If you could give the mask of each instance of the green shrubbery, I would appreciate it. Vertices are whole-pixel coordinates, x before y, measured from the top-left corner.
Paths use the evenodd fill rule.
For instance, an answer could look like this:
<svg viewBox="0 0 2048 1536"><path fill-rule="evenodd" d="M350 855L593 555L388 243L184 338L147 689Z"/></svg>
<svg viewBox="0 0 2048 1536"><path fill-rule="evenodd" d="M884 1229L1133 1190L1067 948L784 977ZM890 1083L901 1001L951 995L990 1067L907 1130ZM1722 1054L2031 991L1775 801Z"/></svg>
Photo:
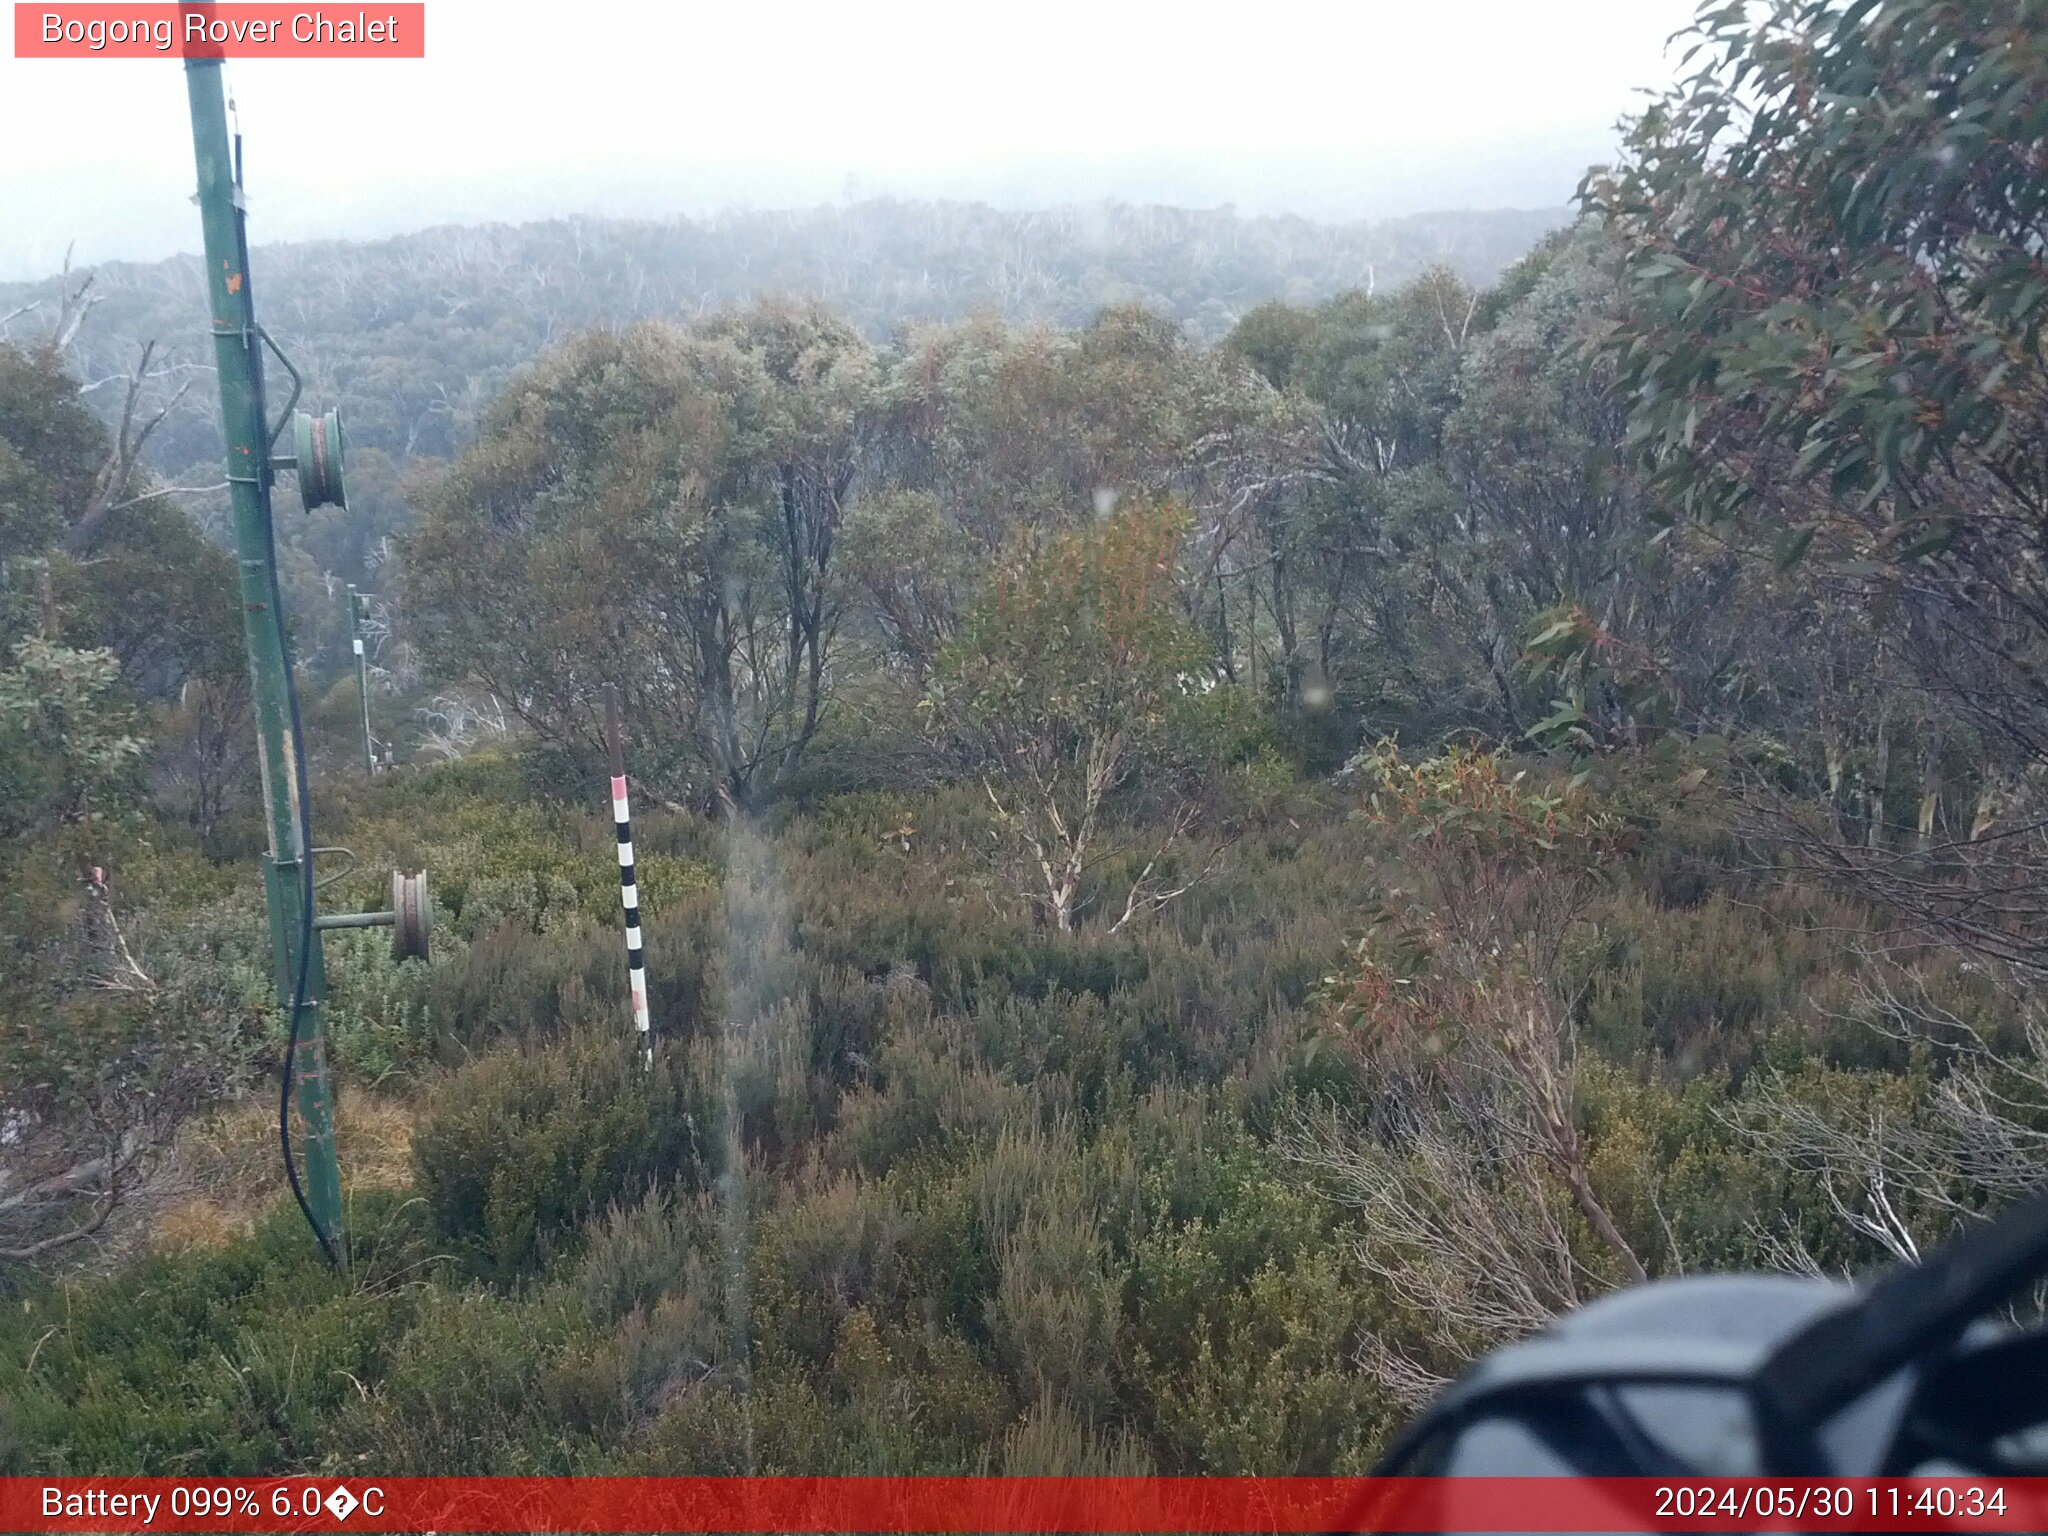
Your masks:
<svg viewBox="0 0 2048 1536"><path fill-rule="evenodd" d="M392 1347L404 1339L437 1270L427 1213L416 1197L386 1193L356 1201L351 1208L354 1267L345 1278L329 1271L309 1243L297 1210L283 1206L254 1235L222 1249L151 1258L111 1280L36 1292L0 1313L0 1469L13 1474L62 1467L99 1467L146 1474L194 1473L249 1474L277 1467L330 1465L348 1409L384 1374Z"/></svg>
<svg viewBox="0 0 2048 1536"><path fill-rule="evenodd" d="M1400 826L1307 796L1239 838L1212 874L1151 921L1118 934L1041 927L974 884L988 827L970 792L844 796L728 847L716 831L651 817L679 861L728 872L717 887L671 893L647 924L659 1049L651 1075L633 1050L611 885L554 923L517 914L447 944L431 966L393 965L375 933L333 944L335 1038L346 1093L377 1077L413 1119L414 1189L357 1195L353 1274L326 1275L287 1206L251 1237L37 1293L0 1312L0 1459L8 1469L519 1471L1359 1470L1404 1409L1384 1369L1392 1357L1441 1373L1491 1337L1481 1328L1439 1337L1377 1270L1404 1252L1338 1169L1301 1162L1303 1127L1334 1111L1365 1135L1401 1085L1333 1030L1323 979L1344 967L1367 911L1416 896L1417 845ZM1573 1112L1585 1175L1626 1241L1652 1271L1778 1262L1869 1263L1883 1248L1841 1216L1804 1150L1770 1139L1789 1102L1825 1123L1939 1131L1938 1081L1969 1063L1958 1047L1895 1061L1842 930L1868 920L1841 897L1756 879L1723 857L1700 804L1670 837L1621 789L1612 804L1639 828L1571 921L1561 977L1577 1042ZM601 819L500 811L457 770L351 792L352 846L390 848L397 823L428 862L505 822L516 865L602 868ZM2018 1039L2011 1001L1952 965L1911 972L1986 1038ZM1599 1238L1574 1215L1566 1227L1586 1275L1615 1268ZM1923 1232L1943 1230L1942 1211L1914 1208Z"/></svg>
<svg viewBox="0 0 2048 1536"><path fill-rule="evenodd" d="M487 1272L505 1278L530 1270L575 1244L582 1224L616 1202L636 1200L654 1188L689 1188L705 1179L704 1145L716 1121L688 1079L681 1053L664 1052L650 1072L620 1030L607 1037L580 1032L555 1042L494 1050L455 1072L432 1093L413 1138L420 1186L443 1236L473 1250Z"/></svg>

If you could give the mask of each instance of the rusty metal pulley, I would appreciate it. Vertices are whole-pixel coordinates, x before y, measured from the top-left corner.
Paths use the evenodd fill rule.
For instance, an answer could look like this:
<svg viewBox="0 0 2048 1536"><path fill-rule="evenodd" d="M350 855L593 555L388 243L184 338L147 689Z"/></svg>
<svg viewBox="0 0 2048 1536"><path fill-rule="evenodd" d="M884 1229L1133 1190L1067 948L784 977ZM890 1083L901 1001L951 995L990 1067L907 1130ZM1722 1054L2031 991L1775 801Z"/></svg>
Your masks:
<svg viewBox="0 0 2048 1536"><path fill-rule="evenodd" d="M339 409L315 416L305 412L295 412L293 420L296 469L300 495L304 509L309 512L320 506L329 504L345 508L344 445Z"/></svg>
<svg viewBox="0 0 2048 1536"><path fill-rule="evenodd" d="M417 959L424 961L429 958L432 912L425 870L413 876L394 869L392 877L393 951L396 960Z"/></svg>

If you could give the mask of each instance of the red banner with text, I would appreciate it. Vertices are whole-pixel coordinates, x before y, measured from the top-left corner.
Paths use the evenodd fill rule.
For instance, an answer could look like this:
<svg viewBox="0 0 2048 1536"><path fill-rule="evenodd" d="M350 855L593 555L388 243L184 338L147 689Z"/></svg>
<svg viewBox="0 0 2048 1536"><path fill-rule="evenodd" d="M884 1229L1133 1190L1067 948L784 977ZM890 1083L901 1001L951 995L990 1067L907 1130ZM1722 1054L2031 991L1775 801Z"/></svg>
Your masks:
<svg viewBox="0 0 2048 1536"><path fill-rule="evenodd" d="M18 3L14 5L14 55L19 58L366 58L417 59L425 57L425 4L391 3L360 9L265 3L181 3L106 4Z"/></svg>
<svg viewBox="0 0 2048 1536"><path fill-rule="evenodd" d="M0 1478L0 1530L15 1532L777 1532L999 1533L1449 1532L2048 1531L2048 1479L1561 1479L770 1477L690 1478L47 1478Z"/></svg>

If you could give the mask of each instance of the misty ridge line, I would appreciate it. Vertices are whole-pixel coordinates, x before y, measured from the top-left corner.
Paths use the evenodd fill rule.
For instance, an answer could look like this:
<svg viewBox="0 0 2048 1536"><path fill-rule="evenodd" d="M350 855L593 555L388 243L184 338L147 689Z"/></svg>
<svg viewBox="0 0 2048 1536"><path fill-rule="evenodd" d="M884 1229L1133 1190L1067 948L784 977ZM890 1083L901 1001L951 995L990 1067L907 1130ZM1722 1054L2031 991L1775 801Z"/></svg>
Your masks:
<svg viewBox="0 0 2048 1536"><path fill-rule="evenodd" d="M351 251L368 254L462 237L520 237L558 230L611 230L646 234L771 235L830 224L861 228L920 219L919 234L950 236L987 232L998 225L1013 233L1092 244L1118 243L1135 237L1168 242L1202 230L1253 236L1315 232L1336 246L1380 239L1395 247L1409 234L1442 240L1445 261L1456 263L1468 238L1494 238L1502 228L1530 229L1538 237L1571 221L1573 211L1565 206L1448 207L1376 217L1335 218L1297 212L1241 211L1236 203L1201 204L1110 198L1053 202L1020 208L982 198L912 197L884 194L845 201L820 201L761 207L730 205L707 211L659 214L566 213L541 217L451 218L388 233L343 234L254 240L251 253L289 260ZM73 268L95 270L109 281L128 273L198 262L196 247L150 258L74 259ZM31 294L59 283L61 259L54 259L36 276L0 279L0 294Z"/></svg>
<svg viewBox="0 0 2048 1536"><path fill-rule="evenodd" d="M1299 217L1330 225L1381 224L1458 209L1566 209L1588 165L1612 157L1612 123L1603 121L1566 132L1539 132L1510 144L1391 144L1369 153L1326 147L1293 151L1101 152L1087 157L1011 157L910 168L834 162L829 150L803 166L775 160L679 161L648 145L590 158L479 168L456 179L408 156L388 161L373 181L308 181L294 171L290 155L264 137L251 176L252 237L260 244L328 240L373 241L445 225L520 224L570 218L713 222L758 214L843 210L870 202L985 205L1012 215L1117 205L1239 212L1243 217ZM0 173L0 200L34 214L0 230L0 281L37 281L57 268L74 238L82 262L155 261L191 247L189 168L168 157L151 166L20 164Z"/></svg>
<svg viewBox="0 0 2048 1536"><path fill-rule="evenodd" d="M330 237L255 242L266 298L309 304L291 290L308 278L349 284L371 279L386 262L408 277L454 284L485 271L526 281L563 267L603 279L646 268L663 292L649 293L643 276L611 304L568 302L570 310L615 309L621 319L641 318L655 298L734 303L777 291L825 300L879 286L897 290L908 306L897 316L847 315L866 330L990 309L1014 320L1083 323L1103 304L1142 303L1211 336L1194 311L1206 300L1244 309L1276 297L1302 302L1347 289L1400 281L1433 264L1447 265L1468 281L1486 282L1572 216L1565 207L1457 209L1335 222L1292 213L1241 214L1235 208L1107 201L1011 210L984 201L879 197L851 203L648 217L571 216L519 221L450 221L374 238ZM148 260L75 261L72 272L93 271L105 308L95 321L102 336L121 327L124 294L185 290L196 281L198 255L185 252ZM0 282L8 309L58 295L64 277L54 268L41 277Z"/></svg>

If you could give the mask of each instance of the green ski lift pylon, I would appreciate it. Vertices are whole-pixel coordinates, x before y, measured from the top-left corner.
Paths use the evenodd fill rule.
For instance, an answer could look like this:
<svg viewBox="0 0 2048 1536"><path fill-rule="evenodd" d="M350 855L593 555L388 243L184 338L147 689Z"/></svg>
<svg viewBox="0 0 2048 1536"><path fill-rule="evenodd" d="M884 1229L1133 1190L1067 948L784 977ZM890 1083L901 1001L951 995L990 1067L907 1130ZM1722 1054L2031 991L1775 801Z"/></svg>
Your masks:
<svg viewBox="0 0 2048 1536"><path fill-rule="evenodd" d="M290 1015L284 1092L293 1094L303 1126L304 1187L291 1160L288 1117L280 1110L288 1173L322 1250L338 1265L348 1261L325 1036L325 977L319 932L327 928L391 926L400 957L426 957L432 917L424 875L394 874L392 911L317 917L304 752L278 584L270 493L279 467L296 469L304 506L345 505L342 435L338 413L292 414L301 389L297 371L256 320L249 278L239 137L230 142L220 59L187 57L185 67L204 242L205 262L245 638L257 719L258 762L266 807L267 854L263 870L277 1000ZM273 427L265 400L263 353L267 348L293 380L284 413ZM294 429L294 455L280 459L273 451L288 422Z"/></svg>
<svg viewBox="0 0 2048 1536"><path fill-rule="evenodd" d="M205 259L244 626L258 726L259 766L265 799L268 848L263 870L278 1001L292 1014L293 1038L286 1063L304 1125L305 1185L299 1195L324 1251L339 1264L346 1254L324 1026L325 979L318 938L307 944L311 852L302 825L298 767L302 744L294 739L285 634L278 608L270 497L272 440L263 393L262 335L254 319L242 225L243 197L227 127L221 61L188 57L185 65L204 239Z"/></svg>

